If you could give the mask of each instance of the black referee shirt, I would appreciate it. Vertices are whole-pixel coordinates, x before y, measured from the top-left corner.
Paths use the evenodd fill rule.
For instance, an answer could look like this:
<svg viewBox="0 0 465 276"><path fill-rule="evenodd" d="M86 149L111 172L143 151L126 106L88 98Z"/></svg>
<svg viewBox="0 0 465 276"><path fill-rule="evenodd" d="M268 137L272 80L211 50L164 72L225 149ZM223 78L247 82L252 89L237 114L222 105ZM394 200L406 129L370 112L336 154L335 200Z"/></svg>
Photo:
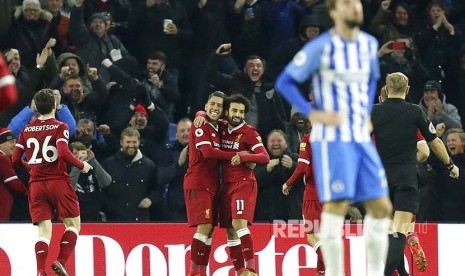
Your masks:
<svg viewBox="0 0 465 276"><path fill-rule="evenodd" d="M427 142L430 142L437 137L435 128L421 108L418 105L405 102L405 100L397 98L388 98L384 103L374 105L371 116L376 146L382 160L383 164L416 164L417 140L416 130L419 129Z"/></svg>

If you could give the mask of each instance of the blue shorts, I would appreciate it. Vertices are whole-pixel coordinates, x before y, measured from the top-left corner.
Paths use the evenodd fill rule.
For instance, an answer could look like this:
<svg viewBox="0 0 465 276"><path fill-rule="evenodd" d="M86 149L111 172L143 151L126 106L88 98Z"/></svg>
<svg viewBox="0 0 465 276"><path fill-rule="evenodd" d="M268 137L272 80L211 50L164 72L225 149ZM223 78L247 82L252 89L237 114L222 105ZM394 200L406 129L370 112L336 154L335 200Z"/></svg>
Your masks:
<svg viewBox="0 0 465 276"><path fill-rule="evenodd" d="M319 141L312 143L312 150L314 171L318 194L321 202L335 201L346 199L352 202L359 202L388 196L388 187L384 169L382 163L374 145L372 142L366 143L342 142L338 141L334 142Z"/></svg>

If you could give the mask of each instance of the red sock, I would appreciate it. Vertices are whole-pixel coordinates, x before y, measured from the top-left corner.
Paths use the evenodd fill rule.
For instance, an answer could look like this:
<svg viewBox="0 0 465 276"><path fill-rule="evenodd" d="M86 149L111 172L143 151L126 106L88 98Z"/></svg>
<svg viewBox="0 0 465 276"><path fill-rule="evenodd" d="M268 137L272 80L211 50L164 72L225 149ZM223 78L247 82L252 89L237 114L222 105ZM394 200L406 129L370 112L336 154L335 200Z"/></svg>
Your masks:
<svg viewBox="0 0 465 276"><path fill-rule="evenodd" d="M60 263L64 265L68 259L75 247L77 238L78 236L78 232L75 228L71 227L67 227L61 239L60 244L60 251L57 259Z"/></svg>
<svg viewBox="0 0 465 276"><path fill-rule="evenodd" d="M253 242L249 229L245 228L237 230L237 234L241 241L242 253L245 260L247 269L255 273L256 269L254 257L254 253Z"/></svg>
<svg viewBox="0 0 465 276"><path fill-rule="evenodd" d="M37 266L37 271L41 270L45 270L46 258L47 260L49 245L49 240L45 238L41 237L40 237L36 243L35 246L35 251Z"/></svg>
<svg viewBox="0 0 465 276"><path fill-rule="evenodd" d="M203 264L203 263L205 259L206 251L206 247L204 241L200 240L201 239L205 238L206 241L206 236L196 233L192 241L191 248L191 272L201 271L200 270L200 266L205 264Z"/></svg>
<svg viewBox="0 0 465 276"><path fill-rule="evenodd" d="M202 265L208 266L210 253L211 251L211 246L212 240L210 237L206 242L204 246L205 246L205 252L204 259L202 261Z"/></svg>
<svg viewBox="0 0 465 276"><path fill-rule="evenodd" d="M244 258L242 252L242 248L240 242L240 240L228 240L228 246L229 250L230 258L235 269L238 275L245 270L245 265Z"/></svg>
<svg viewBox="0 0 465 276"><path fill-rule="evenodd" d="M317 257L318 257L317 262L317 271L325 271L325 266L322 253L319 247L316 251Z"/></svg>

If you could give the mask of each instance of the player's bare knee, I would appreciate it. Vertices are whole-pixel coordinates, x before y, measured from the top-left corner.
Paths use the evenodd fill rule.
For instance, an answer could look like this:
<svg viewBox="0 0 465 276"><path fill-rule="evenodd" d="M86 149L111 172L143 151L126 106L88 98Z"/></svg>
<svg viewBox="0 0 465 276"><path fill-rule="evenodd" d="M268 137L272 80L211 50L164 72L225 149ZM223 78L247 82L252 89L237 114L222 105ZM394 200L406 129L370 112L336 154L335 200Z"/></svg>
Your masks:
<svg viewBox="0 0 465 276"><path fill-rule="evenodd" d="M392 210L392 205L390 201L387 197L376 199L365 202L365 207L368 215L369 215L374 218L389 218L392 216L393 208Z"/></svg>
<svg viewBox="0 0 465 276"><path fill-rule="evenodd" d="M213 228L212 224L199 224L197 227L197 233L198 233L202 234L206 236L210 236L212 234Z"/></svg>
<svg viewBox="0 0 465 276"><path fill-rule="evenodd" d="M246 228L248 227L248 223L247 220L241 219L233 219L232 221L232 225L233 227L236 231L240 229Z"/></svg>
<svg viewBox="0 0 465 276"><path fill-rule="evenodd" d="M52 231L52 224L50 220L45 220L47 221L42 221L38 223L39 236L42 237L44 237L50 240L51 239Z"/></svg>
<svg viewBox="0 0 465 276"><path fill-rule="evenodd" d="M233 228L227 228L227 230L226 231L228 240L237 240L238 238L236 230Z"/></svg>
<svg viewBox="0 0 465 276"><path fill-rule="evenodd" d="M329 213L338 215L345 216L348 211L349 207L349 201L347 200L338 200L340 201L335 201L325 202L323 205L323 211Z"/></svg>
<svg viewBox="0 0 465 276"><path fill-rule="evenodd" d="M63 222L67 228L71 227L76 229L79 233L80 231L81 225L80 221L80 217L77 217L73 218L65 218L63 221Z"/></svg>

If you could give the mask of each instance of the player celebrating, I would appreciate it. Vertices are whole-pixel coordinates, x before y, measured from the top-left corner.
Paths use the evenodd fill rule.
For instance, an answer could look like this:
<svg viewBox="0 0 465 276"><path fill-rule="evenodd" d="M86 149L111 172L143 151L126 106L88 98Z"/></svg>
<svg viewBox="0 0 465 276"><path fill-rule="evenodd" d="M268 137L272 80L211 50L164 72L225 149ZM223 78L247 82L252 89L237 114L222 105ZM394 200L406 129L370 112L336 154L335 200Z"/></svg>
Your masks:
<svg viewBox="0 0 465 276"><path fill-rule="evenodd" d="M92 168L86 161L82 162L73 156L68 147L69 130L67 125L55 119L56 104L52 89L42 89L35 94L34 101L40 116L36 120L24 128L17 142L13 155L13 161L16 166L26 166L26 170L30 168L29 195L29 208L33 224L38 225L39 237L35 245L35 252L37 263L38 276L46 275L45 267L52 231L52 221L56 212L57 217L64 222L66 229L61 239L59 254L56 261L52 262L52 268L59 276L68 276L64 265L75 246L80 227L80 212L78 200L67 172L67 163L79 168L82 172L86 173ZM26 156L28 166L21 160L24 152Z"/></svg>
<svg viewBox="0 0 465 276"><path fill-rule="evenodd" d="M291 104L296 106L302 114L308 115L313 125L311 138L315 176L319 198L323 205L319 235L322 242L321 247L328 274L335 276L344 276L344 260L342 234L342 228L350 201L359 201L364 203L367 214L364 221L364 235L367 254L367 276L383 274L388 245L387 232L392 206L389 200L386 180L381 161L370 138L370 114L375 94L376 82L380 75L377 54L378 44L375 38L359 29L363 21L363 8L360 0L326 0L326 6L336 26L305 45L296 55L293 60L280 75L276 84L277 89ZM311 107L301 95L298 85L312 78L314 102Z"/></svg>
<svg viewBox="0 0 465 276"><path fill-rule="evenodd" d="M252 169L245 163L250 162L260 164L267 164L269 161L269 156L262 143L261 138L255 129L244 121L245 115L249 110L250 104L247 98L239 94L234 94L226 99L225 112L227 119L227 127L221 131L221 148L226 151L233 152L238 152L230 162L223 162L223 180L224 186L220 196L220 227L227 228L228 245L230 250L230 256L236 271L238 275L256 275L256 269L254 257L253 241L248 226L253 222L258 188L256 180Z"/></svg>
<svg viewBox="0 0 465 276"><path fill-rule="evenodd" d="M312 153L310 145L310 133L306 133L301 139L298 164L292 175L290 177L282 186L282 191L284 195L288 195L293 184L303 176L304 180L305 188L303 200L302 211L305 229L309 230L306 234L308 243L313 247L318 258L317 265L317 276L325 274L325 267L320 248L321 243L314 233L315 228L308 229L311 225L316 226L316 222L320 220L322 209L322 204L318 201L318 197L315 184L313 168L311 164L312 162ZM313 222L310 226L309 222Z"/></svg>
<svg viewBox="0 0 465 276"><path fill-rule="evenodd" d="M214 226L217 222L217 212L216 203L217 193L219 186L219 164L218 160L229 160L237 154L234 152L224 152L219 150L220 144L220 137L218 133L218 119L223 113L223 104L225 96L223 92L218 91L211 93L205 106L207 123L197 127L193 126L190 130L189 145L189 164L188 169L184 178L184 190L189 227L197 227L197 230L193 238L191 246L191 253L190 276L197 275L206 275L206 268L208 264Z"/></svg>

